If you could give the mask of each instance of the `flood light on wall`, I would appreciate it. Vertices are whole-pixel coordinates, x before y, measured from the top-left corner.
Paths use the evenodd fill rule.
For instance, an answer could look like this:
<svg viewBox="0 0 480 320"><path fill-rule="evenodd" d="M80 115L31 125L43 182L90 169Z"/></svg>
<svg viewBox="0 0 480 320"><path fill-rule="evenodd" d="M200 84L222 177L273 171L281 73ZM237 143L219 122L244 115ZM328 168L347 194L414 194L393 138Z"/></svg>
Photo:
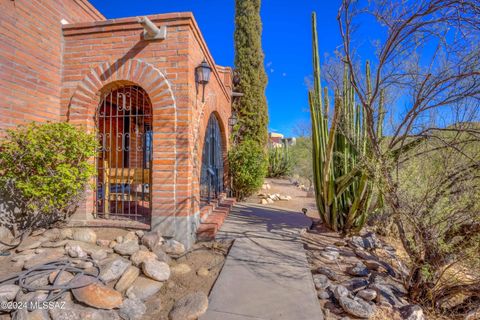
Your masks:
<svg viewBox="0 0 480 320"><path fill-rule="evenodd" d="M205 86L209 81L212 68L209 65L205 59L204 59L201 64L196 67L195 70L195 78L197 85L202 85L202 102L204 102L204 96Z"/></svg>
<svg viewBox="0 0 480 320"><path fill-rule="evenodd" d="M144 28L143 37L144 40L162 40L166 39L167 27L165 26L160 27L162 28L158 28L148 17L144 16L145 17L138 17L138 21L142 26Z"/></svg>

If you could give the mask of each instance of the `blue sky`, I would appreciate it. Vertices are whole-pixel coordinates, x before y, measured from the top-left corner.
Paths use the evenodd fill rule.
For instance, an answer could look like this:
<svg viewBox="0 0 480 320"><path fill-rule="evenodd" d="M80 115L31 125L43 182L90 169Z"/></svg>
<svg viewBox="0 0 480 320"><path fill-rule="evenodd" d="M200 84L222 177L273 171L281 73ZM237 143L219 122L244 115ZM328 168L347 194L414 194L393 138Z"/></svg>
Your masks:
<svg viewBox="0 0 480 320"><path fill-rule="evenodd" d="M265 53L265 66L269 78L267 90L267 96L270 119L270 129L287 135L292 135L292 128L300 121L308 121L309 117L308 109L307 88L304 79L312 74L311 55L311 12L316 10L321 54L331 53L340 45L340 40L336 18L337 11L340 0L298 0L294 1L282 0L263 0L261 12L263 24L263 49ZM233 66L234 52L233 38L234 30L234 0L89 0L108 18L114 18L162 13L188 11L193 12L216 63L220 65Z"/></svg>

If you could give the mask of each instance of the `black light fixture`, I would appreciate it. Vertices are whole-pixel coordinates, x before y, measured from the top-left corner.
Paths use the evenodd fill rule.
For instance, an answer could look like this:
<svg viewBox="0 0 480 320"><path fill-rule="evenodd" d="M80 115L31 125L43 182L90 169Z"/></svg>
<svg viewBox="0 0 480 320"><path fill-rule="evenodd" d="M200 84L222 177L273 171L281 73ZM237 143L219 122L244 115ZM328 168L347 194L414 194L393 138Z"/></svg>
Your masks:
<svg viewBox="0 0 480 320"><path fill-rule="evenodd" d="M238 122L237 113L234 111L233 110L231 116L228 120L228 123L230 131L232 131L234 127L237 123Z"/></svg>
<svg viewBox="0 0 480 320"><path fill-rule="evenodd" d="M202 102L204 102L204 94L205 86L209 81L212 68L209 65L205 59L204 59L201 64L196 67L195 69L196 83L202 85Z"/></svg>

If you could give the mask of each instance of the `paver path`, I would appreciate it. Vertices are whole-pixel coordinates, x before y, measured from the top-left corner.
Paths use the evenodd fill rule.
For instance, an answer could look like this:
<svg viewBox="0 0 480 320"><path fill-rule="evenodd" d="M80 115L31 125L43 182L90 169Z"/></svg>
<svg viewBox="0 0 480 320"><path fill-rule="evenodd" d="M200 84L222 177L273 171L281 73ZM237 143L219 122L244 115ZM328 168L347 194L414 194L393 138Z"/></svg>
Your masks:
<svg viewBox="0 0 480 320"><path fill-rule="evenodd" d="M303 246L300 240L300 229L310 226L311 220L301 214L265 206L245 204L240 204L235 206L216 237L220 239L236 239L228 255L222 270L214 286L209 298L209 308L201 320L309 320L320 320L324 318L319 304Z"/></svg>

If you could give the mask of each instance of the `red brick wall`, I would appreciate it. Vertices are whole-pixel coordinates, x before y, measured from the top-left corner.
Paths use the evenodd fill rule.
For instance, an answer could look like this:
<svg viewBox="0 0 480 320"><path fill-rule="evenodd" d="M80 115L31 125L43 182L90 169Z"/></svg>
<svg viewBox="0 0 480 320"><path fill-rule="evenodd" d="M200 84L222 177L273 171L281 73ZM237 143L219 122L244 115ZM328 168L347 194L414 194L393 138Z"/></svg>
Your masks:
<svg viewBox="0 0 480 320"><path fill-rule="evenodd" d="M141 37L143 29L134 18L115 19L102 22L77 24L64 26L63 30L65 39L63 61L62 118L95 130L94 116L100 97L98 93L106 86L134 83L144 88L152 101L153 113L153 144L152 193L153 216L189 216L199 212L199 201L198 184L205 127L212 112L217 114L224 132L224 151L227 147L227 120L230 115L230 68L216 67L191 13L173 13L148 17L158 26L167 25L167 39L158 41L144 41ZM205 103L201 103L201 92L197 92L194 69L205 57L213 69L211 79L205 90ZM85 214L91 212L93 202L92 193L88 193L84 208Z"/></svg>
<svg viewBox="0 0 480 320"><path fill-rule="evenodd" d="M1 0L0 5L0 133L5 129L26 121L58 121L60 117L60 99L63 41L61 20L64 19L70 23L74 23L101 20L105 19L98 11L85 0Z"/></svg>

